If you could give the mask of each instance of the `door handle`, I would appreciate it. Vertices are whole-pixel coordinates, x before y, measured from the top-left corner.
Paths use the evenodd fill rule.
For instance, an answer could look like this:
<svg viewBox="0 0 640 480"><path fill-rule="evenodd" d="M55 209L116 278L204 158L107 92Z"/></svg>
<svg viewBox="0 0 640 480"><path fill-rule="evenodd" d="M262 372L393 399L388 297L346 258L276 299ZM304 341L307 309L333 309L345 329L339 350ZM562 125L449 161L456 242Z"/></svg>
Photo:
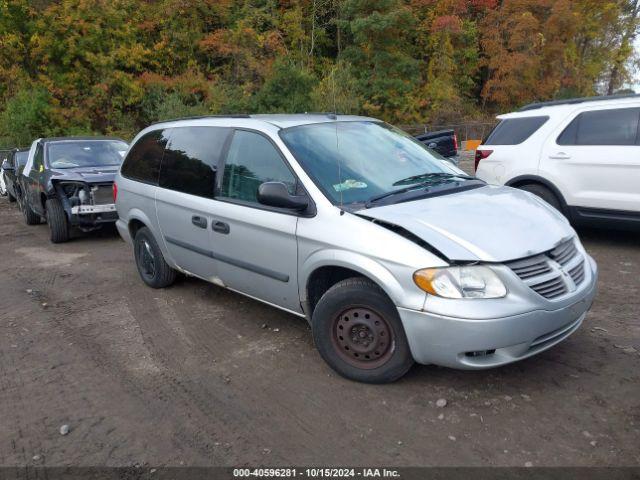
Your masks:
<svg viewBox="0 0 640 480"><path fill-rule="evenodd" d="M229 234L230 232L230 226L226 223L219 221L215 221L212 223L212 227L213 231L224 234Z"/></svg>
<svg viewBox="0 0 640 480"><path fill-rule="evenodd" d="M571 158L571 156L563 152L558 152L557 154L548 156L550 159L567 160Z"/></svg>
<svg viewBox="0 0 640 480"><path fill-rule="evenodd" d="M205 229L207 228L207 219L203 217L197 216L192 216L192 224L200 228Z"/></svg>

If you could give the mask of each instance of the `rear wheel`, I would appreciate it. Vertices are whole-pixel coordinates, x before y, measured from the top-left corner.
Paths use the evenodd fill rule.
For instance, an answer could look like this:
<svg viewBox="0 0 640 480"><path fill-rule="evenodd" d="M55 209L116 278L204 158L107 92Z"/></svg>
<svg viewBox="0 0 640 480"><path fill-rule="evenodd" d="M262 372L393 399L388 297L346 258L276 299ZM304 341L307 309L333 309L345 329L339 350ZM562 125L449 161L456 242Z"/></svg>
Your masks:
<svg viewBox="0 0 640 480"><path fill-rule="evenodd" d="M41 217L34 212L33 211L24 197L20 203L20 204L24 219L27 225L38 225L41 221Z"/></svg>
<svg viewBox="0 0 640 480"><path fill-rule="evenodd" d="M550 205L559 211L562 212L561 204L557 196L548 188L542 185L538 184L527 184L517 187L520 189L534 194L542 199Z"/></svg>
<svg viewBox="0 0 640 480"><path fill-rule="evenodd" d="M176 271L168 265L155 239L150 230L146 227L142 227L137 231L134 241L134 253L137 268L142 279L147 285L153 288L162 288L167 287L174 283L176 276Z"/></svg>
<svg viewBox="0 0 640 480"><path fill-rule="evenodd" d="M375 283L365 278L350 278L333 285L321 298L313 311L312 326L314 342L324 360L337 372L344 377L367 383L385 383L394 381L402 377L414 363L402 324L396 308L386 295Z"/></svg>
<svg viewBox="0 0 640 480"><path fill-rule="evenodd" d="M45 206L46 210L46 218L50 233L50 238L52 243L62 243L68 241L70 236L68 221L66 214L60 200L56 198L47 199Z"/></svg>

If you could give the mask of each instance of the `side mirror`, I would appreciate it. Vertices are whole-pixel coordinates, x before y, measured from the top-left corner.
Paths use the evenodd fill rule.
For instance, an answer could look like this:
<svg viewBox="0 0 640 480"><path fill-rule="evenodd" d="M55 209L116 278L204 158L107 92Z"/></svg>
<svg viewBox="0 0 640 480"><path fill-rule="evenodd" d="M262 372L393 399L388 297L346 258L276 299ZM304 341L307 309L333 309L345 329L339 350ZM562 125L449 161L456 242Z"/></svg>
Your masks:
<svg viewBox="0 0 640 480"><path fill-rule="evenodd" d="M298 211L304 211L309 205L309 199L305 196L298 196L290 194L285 184L281 182L264 182L259 187L257 197L258 202L264 205L274 207L292 209Z"/></svg>
<svg viewBox="0 0 640 480"><path fill-rule="evenodd" d="M10 163L8 159L5 159L2 163L2 164L1 168L5 171L13 171L14 169L12 165Z"/></svg>

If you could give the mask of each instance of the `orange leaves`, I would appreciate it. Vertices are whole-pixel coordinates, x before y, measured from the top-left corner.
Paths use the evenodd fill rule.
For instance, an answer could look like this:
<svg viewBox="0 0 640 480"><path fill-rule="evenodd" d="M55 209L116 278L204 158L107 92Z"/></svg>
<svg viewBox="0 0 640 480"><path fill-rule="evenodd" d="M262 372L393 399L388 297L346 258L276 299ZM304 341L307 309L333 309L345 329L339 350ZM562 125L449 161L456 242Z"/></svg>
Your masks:
<svg viewBox="0 0 640 480"><path fill-rule="evenodd" d="M459 17L452 15L443 15L435 18L432 25L432 31L435 32L443 31L447 31L451 33L460 33L462 27L462 23Z"/></svg>
<svg viewBox="0 0 640 480"><path fill-rule="evenodd" d="M227 29L220 29L207 35L199 42L199 46L206 52L216 53L217 54L225 57L234 55L238 53L239 49L238 45L233 40L233 33Z"/></svg>

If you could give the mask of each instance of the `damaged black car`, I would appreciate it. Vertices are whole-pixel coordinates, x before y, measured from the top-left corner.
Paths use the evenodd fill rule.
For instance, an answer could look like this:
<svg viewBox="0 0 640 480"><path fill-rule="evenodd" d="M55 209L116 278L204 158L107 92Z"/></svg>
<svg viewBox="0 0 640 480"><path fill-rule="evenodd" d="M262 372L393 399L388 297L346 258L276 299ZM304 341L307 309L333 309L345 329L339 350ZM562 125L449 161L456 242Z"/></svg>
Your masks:
<svg viewBox="0 0 640 480"><path fill-rule="evenodd" d="M118 218L113 198L113 186L115 175L129 146L122 139L106 137L66 137L39 139L34 141L29 152L29 156L20 179L23 197L20 203L25 220L28 225L38 224L44 219L49 226L51 242L60 243L69 240L73 229L88 232L98 229L107 224L115 222Z"/></svg>

